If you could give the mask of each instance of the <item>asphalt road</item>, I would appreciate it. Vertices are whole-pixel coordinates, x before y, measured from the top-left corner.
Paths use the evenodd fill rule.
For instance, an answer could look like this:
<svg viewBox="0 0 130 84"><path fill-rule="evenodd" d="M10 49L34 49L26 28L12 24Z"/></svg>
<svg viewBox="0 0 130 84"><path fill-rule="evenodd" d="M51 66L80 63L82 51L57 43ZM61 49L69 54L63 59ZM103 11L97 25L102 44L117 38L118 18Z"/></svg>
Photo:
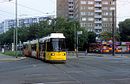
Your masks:
<svg viewBox="0 0 130 84"><path fill-rule="evenodd" d="M27 58L20 60L0 60L0 84L130 84L130 58L122 56L122 57L103 56L92 56L80 57L79 55L79 58L73 57L68 59L66 64L54 64L46 63L40 60L38 60L31 58Z"/></svg>

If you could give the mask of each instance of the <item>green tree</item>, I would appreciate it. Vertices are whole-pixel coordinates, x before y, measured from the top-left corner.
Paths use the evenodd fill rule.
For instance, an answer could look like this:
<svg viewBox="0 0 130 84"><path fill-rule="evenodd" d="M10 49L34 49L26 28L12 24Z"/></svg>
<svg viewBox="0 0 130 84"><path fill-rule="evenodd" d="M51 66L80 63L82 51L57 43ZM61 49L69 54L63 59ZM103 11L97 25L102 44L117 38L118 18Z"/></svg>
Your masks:
<svg viewBox="0 0 130 84"><path fill-rule="evenodd" d="M3 44L9 44L13 42L13 28L10 28L8 32L7 30L7 32L0 35L0 40L1 42L0 43Z"/></svg>
<svg viewBox="0 0 130 84"><path fill-rule="evenodd" d="M92 32L88 32L88 43L95 43L96 41L96 33Z"/></svg>
<svg viewBox="0 0 130 84"><path fill-rule="evenodd" d="M112 32L103 32L100 34L100 38L105 41L113 40L112 39ZM120 36L118 32L117 31L114 35L116 41L120 41Z"/></svg>
<svg viewBox="0 0 130 84"><path fill-rule="evenodd" d="M94 42L95 36L93 36L93 33L88 33L85 29L80 27L80 23L77 21L68 20L60 17L53 19L49 19L35 23L29 26L24 26L20 28L18 28L18 42L21 41L21 42L25 42L25 41L34 39L44 37L53 32L55 32L64 33L64 34L66 38L66 43L68 50L74 50L74 44L76 44L76 32L79 31L83 31L83 34L79 35L79 45L78 45L80 50L86 49L83 47L87 44L86 43L90 42ZM3 44L8 43L12 43L13 41L13 29L11 29L5 33L1 34L0 37L0 43Z"/></svg>
<svg viewBox="0 0 130 84"><path fill-rule="evenodd" d="M130 19L126 19L125 21L119 23L119 28L121 39L121 41L130 41Z"/></svg>

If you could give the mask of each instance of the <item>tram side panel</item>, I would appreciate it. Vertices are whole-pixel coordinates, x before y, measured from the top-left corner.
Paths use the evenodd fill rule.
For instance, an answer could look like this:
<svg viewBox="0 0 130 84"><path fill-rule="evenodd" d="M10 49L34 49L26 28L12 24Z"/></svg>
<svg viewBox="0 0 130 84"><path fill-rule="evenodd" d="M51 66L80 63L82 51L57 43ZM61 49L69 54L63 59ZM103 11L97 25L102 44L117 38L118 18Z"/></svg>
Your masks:
<svg viewBox="0 0 130 84"><path fill-rule="evenodd" d="M24 45L23 51L23 55L26 56L31 56L31 47L30 49L31 45L26 45L28 44Z"/></svg>

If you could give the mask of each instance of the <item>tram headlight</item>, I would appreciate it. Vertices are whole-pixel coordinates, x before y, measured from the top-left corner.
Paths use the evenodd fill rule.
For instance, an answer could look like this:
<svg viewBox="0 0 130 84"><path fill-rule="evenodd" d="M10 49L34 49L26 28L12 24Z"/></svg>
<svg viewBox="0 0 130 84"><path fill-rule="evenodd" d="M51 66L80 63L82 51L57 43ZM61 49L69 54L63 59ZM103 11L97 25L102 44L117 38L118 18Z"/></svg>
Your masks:
<svg viewBox="0 0 130 84"><path fill-rule="evenodd" d="M54 56L56 54L52 53L51 52L51 56Z"/></svg>
<svg viewBox="0 0 130 84"><path fill-rule="evenodd" d="M63 53L63 57L64 56L67 54Z"/></svg>

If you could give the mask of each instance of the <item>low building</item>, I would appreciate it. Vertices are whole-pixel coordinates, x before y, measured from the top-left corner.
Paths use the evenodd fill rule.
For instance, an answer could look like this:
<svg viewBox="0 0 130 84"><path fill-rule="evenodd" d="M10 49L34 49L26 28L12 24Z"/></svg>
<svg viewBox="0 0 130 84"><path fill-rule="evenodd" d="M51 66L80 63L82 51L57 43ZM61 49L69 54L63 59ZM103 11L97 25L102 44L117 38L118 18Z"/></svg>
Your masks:
<svg viewBox="0 0 130 84"><path fill-rule="evenodd" d="M55 17L53 16L48 16L46 17L37 17L23 18L19 18L18 21L17 26L20 27L24 26L28 26L34 23L39 23L37 22L41 21L51 18L51 19ZM7 31L11 28L16 28L16 20L14 19L10 19L6 20L0 23L0 34L1 34Z"/></svg>

